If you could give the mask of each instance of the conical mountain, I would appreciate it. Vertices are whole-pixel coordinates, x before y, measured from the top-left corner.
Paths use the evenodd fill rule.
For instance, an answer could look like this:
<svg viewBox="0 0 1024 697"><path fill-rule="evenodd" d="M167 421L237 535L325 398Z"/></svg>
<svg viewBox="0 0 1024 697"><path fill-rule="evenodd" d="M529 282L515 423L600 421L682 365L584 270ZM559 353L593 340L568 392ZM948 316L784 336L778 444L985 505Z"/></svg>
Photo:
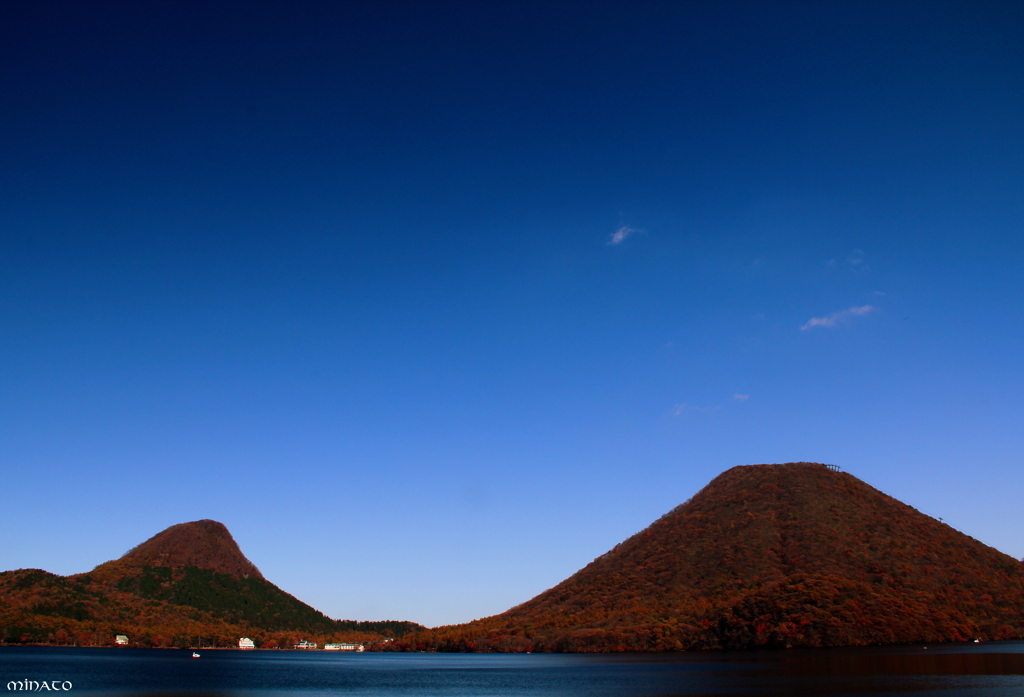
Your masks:
<svg viewBox="0 0 1024 697"><path fill-rule="evenodd" d="M245 557L225 525L217 521L206 519L171 526L126 553L115 563L118 568L165 567L177 568L190 567L205 569L239 578L264 578L257 567Z"/></svg>
<svg viewBox="0 0 1024 697"><path fill-rule="evenodd" d="M416 638L422 646L456 650L653 650L881 644L1024 637L1024 564L957 531L847 474L813 462L735 467L723 473L692 498L555 587L502 614L462 626L442 628Z"/></svg>

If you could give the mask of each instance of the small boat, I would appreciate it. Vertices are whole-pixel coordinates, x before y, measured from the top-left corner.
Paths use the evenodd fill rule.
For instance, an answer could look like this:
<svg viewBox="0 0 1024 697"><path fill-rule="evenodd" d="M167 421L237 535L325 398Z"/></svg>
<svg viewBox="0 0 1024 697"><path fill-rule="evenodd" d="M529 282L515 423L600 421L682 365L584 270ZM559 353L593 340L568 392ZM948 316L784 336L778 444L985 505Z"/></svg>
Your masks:
<svg viewBox="0 0 1024 697"><path fill-rule="evenodd" d="M193 658L199 658L200 656L200 654L196 652L193 652L192 655Z"/></svg>

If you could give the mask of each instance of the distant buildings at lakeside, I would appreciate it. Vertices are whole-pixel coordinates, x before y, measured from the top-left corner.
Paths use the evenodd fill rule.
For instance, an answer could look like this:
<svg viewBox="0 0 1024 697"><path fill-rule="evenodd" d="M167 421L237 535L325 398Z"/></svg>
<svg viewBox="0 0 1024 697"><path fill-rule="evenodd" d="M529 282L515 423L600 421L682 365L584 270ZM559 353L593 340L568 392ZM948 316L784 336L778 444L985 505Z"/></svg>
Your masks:
<svg viewBox="0 0 1024 697"><path fill-rule="evenodd" d="M326 651L348 651L361 652L365 650L365 646L361 644L347 643L326 643L322 649ZM318 647L318 643L304 640L294 645L296 649L316 650Z"/></svg>
<svg viewBox="0 0 1024 697"><path fill-rule="evenodd" d="M366 647L362 644L348 643L326 643L322 649L326 651L341 651L364 652ZM293 645L293 649L312 650L317 650L319 644L305 639ZM248 637L241 637L237 644L239 649L255 649L257 648L254 640ZM114 640L115 644L119 646L128 646L130 643L128 635L117 634Z"/></svg>

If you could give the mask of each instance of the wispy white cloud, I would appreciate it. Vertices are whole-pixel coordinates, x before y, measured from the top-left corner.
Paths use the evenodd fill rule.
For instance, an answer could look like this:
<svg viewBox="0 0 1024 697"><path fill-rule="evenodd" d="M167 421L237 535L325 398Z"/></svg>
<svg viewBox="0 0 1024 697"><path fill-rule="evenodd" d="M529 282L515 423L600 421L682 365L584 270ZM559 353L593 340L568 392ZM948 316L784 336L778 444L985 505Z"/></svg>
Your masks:
<svg viewBox="0 0 1024 697"><path fill-rule="evenodd" d="M867 315L877 309L871 305L862 305L853 307L821 317L813 317L800 328L805 331L817 327L831 328L852 317Z"/></svg>
<svg viewBox="0 0 1024 697"><path fill-rule="evenodd" d="M749 395L736 393L734 396L734 400L743 401L745 401L749 399Z"/></svg>
<svg viewBox="0 0 1024 697"><path fill-rule="evenodd" d="M679 417L688 413L710 413L721 409L722 405L699 406L686 403L678 403L672 408L671 412L672 416Z"/></svg>
<svg viewBox="0 0 1024 697"><path fill-rule="evenodd" d="M855 249L846 257L845 262L849 269L856 271L865 271L869 270L869 266L866 262L866 256L864 251L859 249ZM831 258L825 265L829 267L837 267L839 263L836 258Z"/></svg>
<svg viewBox="0 0 1024 697"><path fill-rule="evenodd" d="M620 226L610 237L608 243L610 245L616 245L620 244L630 236L639 230L626 226Z"/></svg>

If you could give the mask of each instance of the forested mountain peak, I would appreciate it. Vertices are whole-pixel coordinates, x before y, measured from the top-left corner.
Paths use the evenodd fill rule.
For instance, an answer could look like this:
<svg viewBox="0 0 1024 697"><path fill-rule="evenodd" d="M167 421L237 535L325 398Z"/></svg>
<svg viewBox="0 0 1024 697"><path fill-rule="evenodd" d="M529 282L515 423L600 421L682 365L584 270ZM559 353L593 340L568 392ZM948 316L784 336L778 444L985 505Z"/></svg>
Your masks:
<svg viewBox="0 0 1024 697"><path fill-rule="evenodd" d="M97 571L111 565L121 569L132 569L144 567L169 567L174 568L195 567L229 575L239 578L264 578L257 567L245 557L225 525L217 521L206 519L171 526L130 550L118 560L99 566Z"/></svg>
<svg viewBox="0 0 1024 697"><path fill-rule="evenodd" d="M111 645L118 633L128 635L135 646L188 646L200 640L221 646L234 645L244 635L266 647L292 647L303 637L321 643L329 641L363 643L395 638L424 627L408 621L363 622L331 619L267 581L241 551L225 526L214 520L201 520L172 526L129 551L120 558L97 566L92 572L63 577L36 568L0 572L0 643L78 643L84 645Z"/></svg>
<svg viewBox="0 0 1024 697"><path fill-rule="evenodd" d="M796 574L827 574L871 584L919 583L930 570L940 568L963 577L993 579L1021 574L1020 562L881 492L853 476L816 463L736 466L718 476L695 496L598 559L566 581L522 607L550 602L565 586L606 585L613 577L641 592L659 589L720 597L733 593L746 594L751 584L771 583Z"/></svg>
<svg viewBox="0 0 1024 697"><path fill-rule="evenodd" d="M738 466L723 472L690 499L559 584L507 612L466 625L439 629L419 637L413 647L488 650L643 650L842 645L1024 637L1024 564L881 492L838 468L814 463Z"/></svg>

